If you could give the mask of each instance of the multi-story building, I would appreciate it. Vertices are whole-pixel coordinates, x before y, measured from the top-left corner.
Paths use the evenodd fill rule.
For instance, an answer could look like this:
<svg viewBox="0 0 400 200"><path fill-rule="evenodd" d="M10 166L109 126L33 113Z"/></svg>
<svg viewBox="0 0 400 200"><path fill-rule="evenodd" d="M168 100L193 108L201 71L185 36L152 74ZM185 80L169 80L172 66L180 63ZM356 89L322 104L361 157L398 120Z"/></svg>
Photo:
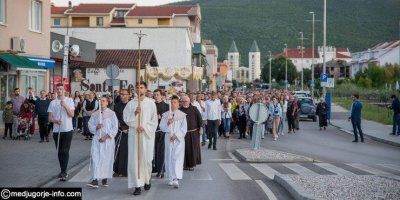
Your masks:
<svg viewBox="0 0 400 200"><path fill-rule="evenodd" d="M374 63L380 66L384 66L386 64L400 64L400 40L395 41L387 42L380 43L369 49L364 51L352 53L351 68L351 75L354 79L354 76L358 71L363 70L367 67L369 63Z"/></svg>
<svg viewBox="0 0 400 200"><path fill-rule="evenodd" d="M66 34L68 30L70 36L96 43L97 49L138 49L138 39L135 33L141 32L147 35L141 39L141 48L146 49L152 49L157 57L158 63L160 67L193 66L192 57L193 47L201 41L201 17L199 5L185 6L138 6L134 3L130 4L80 4L71 8L52 6L52 31L61 34ZM167 86L171 85L171 81L160 81L161 82L153 85Z"/></svg>
<svg viewBox="0 0 400 200"><path fill-rule="evenodd" d="M240 67L235 70L236 75L235 77L235 81L236 79L238 83L248 83L249 81L249 68L244 66L242 66Z"/></svg>
<svg viewBox="0 0 400 200"><path fill-rule="evenodd" d="M54 67L54 60L50 60L50 0L0 0L0 108L2 109L5 104L12 96L14 88L19 87L22 95L26 97L27 88L30 87L34 89L38 92L42 90L49 91L49 73L48 68Z"/></svg>
<svg viewBox="0 0 400 200"><path fill-rule="evenodd" d="M260 79L261 72L261 68L260 57L261 57L259 48L256 41L254 41L249 52L249 76L248 81L251 82L252 82L257 79Z"/></svg>
<svg viewBox="0 0 400 200"><path fill-rule="evenodd" d="M207 62L206 73L207 77L210 77L212 82L211 86L210 84L210 89L213 90L217 89L216 88L216 81L217 77L213 75L215 75L217 73L218 63L217 58L218 60L218 50L217 46L210 41L205 41L204 45L206 49L206 58Z"/></svg>
<svg viewBox="0 0 400 200"><path fill-rule="evenodd" d="M239 68L240 64L240 55L236 45L235 41L233 41L230 48L228 52L228 59L227 57L230 72L228 74L227 80L231 81L237 77L238 76L236 70Z"/></svg>
<svg viewBox="0 0 400 200"><path fill-rule="evenodd" d="M307 69L311 69L313 55L312 52L312 48L303 48L303 58L302 55L301 49L300 47L298 48L288 48L286 53L285 51L284 51L274 56L276 58L282 56L287 56L293 63L296 67L297 71L301 71L303 69L301 68ZM326 49L326 62L333 60L342 60L350 63L351 57L349 50L345 48L336 48L331 46L327 46ZM323 61L323 47L319 47L314 49L314 64L322 63Z"/></svg>

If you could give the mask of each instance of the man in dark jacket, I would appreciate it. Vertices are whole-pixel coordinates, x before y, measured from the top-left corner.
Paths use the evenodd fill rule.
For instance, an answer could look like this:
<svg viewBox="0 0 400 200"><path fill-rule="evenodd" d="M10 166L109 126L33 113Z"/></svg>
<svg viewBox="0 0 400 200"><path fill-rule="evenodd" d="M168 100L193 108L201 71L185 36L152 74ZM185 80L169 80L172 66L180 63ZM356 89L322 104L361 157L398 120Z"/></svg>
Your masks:
<svg viewBox="0 0 400 200"><path fill-rule="evenodd" d="M351 114L349 118L349 122L351 120L352 125L355 139L351 142L358 142L358 134L360 135L361 141L362 142L364 142L363 131L362 133L361 126L361 116L362 104L359 100L359 96L358 94L354 94L352 97L353 102L351 108Z"/></svg>
<svg viewBox="0 0 400 200"><path fill-rule="evenodd" d="M397 96L396 95L392 95L391 97L392 101L391 109L393 110L393 132L390 134L399 136L400 134L400 102Z"/></svg>
<svg viewBox="0 0 400 200"><path fill-rule="evenodd" d="M48 113L47 111L50 104L51 100L46 97L46 93L43 89L40 93L40 98L36 99L35 104L35 113L37 114L38 118L39 129L40 137L41 138L40 143L44 142L45 139L47 143L48 141L49 143L48 134L49 134L47 126L48 122Z"/></svg>

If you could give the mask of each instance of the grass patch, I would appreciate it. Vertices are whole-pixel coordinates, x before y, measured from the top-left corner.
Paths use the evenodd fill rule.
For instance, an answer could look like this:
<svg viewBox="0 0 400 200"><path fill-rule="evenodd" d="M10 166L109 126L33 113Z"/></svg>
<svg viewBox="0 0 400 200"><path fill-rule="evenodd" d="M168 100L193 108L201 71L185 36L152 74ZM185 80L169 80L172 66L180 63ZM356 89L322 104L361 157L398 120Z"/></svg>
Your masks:
<svg viewBox="0 0 400 200"><path fill-rule="evenodd" d="M362 112L362 118L384 124L388 125L392 125L393 113L392 111L386 108L371 104L368 103L368 101L362 100L361 101L363 105ZM347 98L333 98L333 102L349 110L350 110L352 104L352 100Z"/></svg>

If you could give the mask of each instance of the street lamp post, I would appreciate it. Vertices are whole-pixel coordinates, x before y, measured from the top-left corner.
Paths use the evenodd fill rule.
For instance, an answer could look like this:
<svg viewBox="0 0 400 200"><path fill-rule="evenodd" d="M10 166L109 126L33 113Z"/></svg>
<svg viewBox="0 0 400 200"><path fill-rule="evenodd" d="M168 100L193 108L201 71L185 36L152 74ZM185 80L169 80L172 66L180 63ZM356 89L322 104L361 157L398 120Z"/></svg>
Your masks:
<svg viewBox="0 0 400 200"><path fill-rule="evenodd" d="M326 74L326 0L324 0L324 5L323 22L323 74ZM322 95L325 99L326 95L326 88L324 84L322 92Z"/></svg>
<svg viewBox="0 0 400 200"><path fill-rule="evenodd" d="M314 59L315 55L314 54L315 52L314 48L315 32L315 14L314 12L310 12L311 15L312 13L312 57L311 72L312 70L311 74L312 78L311 92L312 100L314 97L314 89L315 85L314 80Z"/></svg>
<svg viewBox="0 0 400 200"><path fill-rule="evenodd" d="M304 46L303 48L304 44L304 39L307 39L303 37L305 36L304 35L303 32L299 32L299 33L301 37L299 38L301 41L301 48L300 46L301 54L301 89L304 90L304 71L303 62L304 52L303 50Z"/></svg>
<svg viewBox="0 0 400 200"><path fill-rule="evenodd" d="M285 44L285 88L287 89L288 88L288 84L287 69L287 45L285 42L284 46Z"/></svg>
<svg viewBox="0 0 400 200"><path fill-rule="evenodd" d="M269 58L270 56L269 63L269 81L270 89L272 89L272 81L271 76L272 78L271 73L272 70L271 69L272 56L271 51L269 51Z"/></svg>

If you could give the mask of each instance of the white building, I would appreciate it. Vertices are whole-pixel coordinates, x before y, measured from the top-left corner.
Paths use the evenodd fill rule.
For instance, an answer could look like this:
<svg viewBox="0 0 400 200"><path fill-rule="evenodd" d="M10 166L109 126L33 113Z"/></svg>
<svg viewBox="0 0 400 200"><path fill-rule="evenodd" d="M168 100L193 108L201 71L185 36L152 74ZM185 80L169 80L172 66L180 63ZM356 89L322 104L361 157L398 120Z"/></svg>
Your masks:
<svg viewBox="0 0 400 200"><path fill-rule="evenodd" d="M400 60L400 40L395 41L387 42L378 44L371 48L365 51L352 53L351 68L351 75L354 79L354 76L358 71L363 70L367 67L369 63L374 63L380 66L384 66L386 64L399 64Z"/></svg>
<svg viewBox="0 0 400 200"><path fill-rule="evenodd" d="M240 57L239 52L236 45L235 41L233 41L230 48L228 52L228 62L229 70L227 78L228 81L232 81L236 76L236 71L239 67L240 63Z"/></svg>
<svg viewBox="0 0 400 200"><path fill-rule="evenodd" d="M218 64L218 49L216 45L212 44L212 42L211 41L207 41L209 42L204 45L206 49L206 56L207 66L206 70L207 72L206 76L211 78L212 82L209 89L212 90L216 90L216 81L214 75L216 72L217 74Z"/></svg>
<svg viewBox="0 0 400 200"><path fill-rule="evenodd" d="M303 51L303 56L302 58L300 47L296 48L288 48L286 53L285 51L278 54L273 57L277 58L278 57L287 55L287 56L293 63L296 67L297 71L301 71L303 66L304 69L311 69L313 55L312 52L312 48L304 48ZM351 60L351 55L350 51L346 48L336 48L331 46L327 46L326 49L326 62L333 60L342 60L348 62L352 61ZM323 61L323 49L322 47L318 47L314 49L314 62L315 64L322 63Z"/></svg>
<svg viewBox="0 0 400 200"><path fill-rule="evenodd" d="M234 81L235 80L239 83L248 83L249 81L249 68L244 66L242 66L240 67L235 70L236 76L234 77Z"/></svg>
<svg viewBox="0 0 400 200"><path fill-rule="evenodd" d="M260 79L261 71L260 55L260 51L259 49L256 41L254 41L249 52L249 74L248 81L251 82L252 82L257 79Z"/></svg>

